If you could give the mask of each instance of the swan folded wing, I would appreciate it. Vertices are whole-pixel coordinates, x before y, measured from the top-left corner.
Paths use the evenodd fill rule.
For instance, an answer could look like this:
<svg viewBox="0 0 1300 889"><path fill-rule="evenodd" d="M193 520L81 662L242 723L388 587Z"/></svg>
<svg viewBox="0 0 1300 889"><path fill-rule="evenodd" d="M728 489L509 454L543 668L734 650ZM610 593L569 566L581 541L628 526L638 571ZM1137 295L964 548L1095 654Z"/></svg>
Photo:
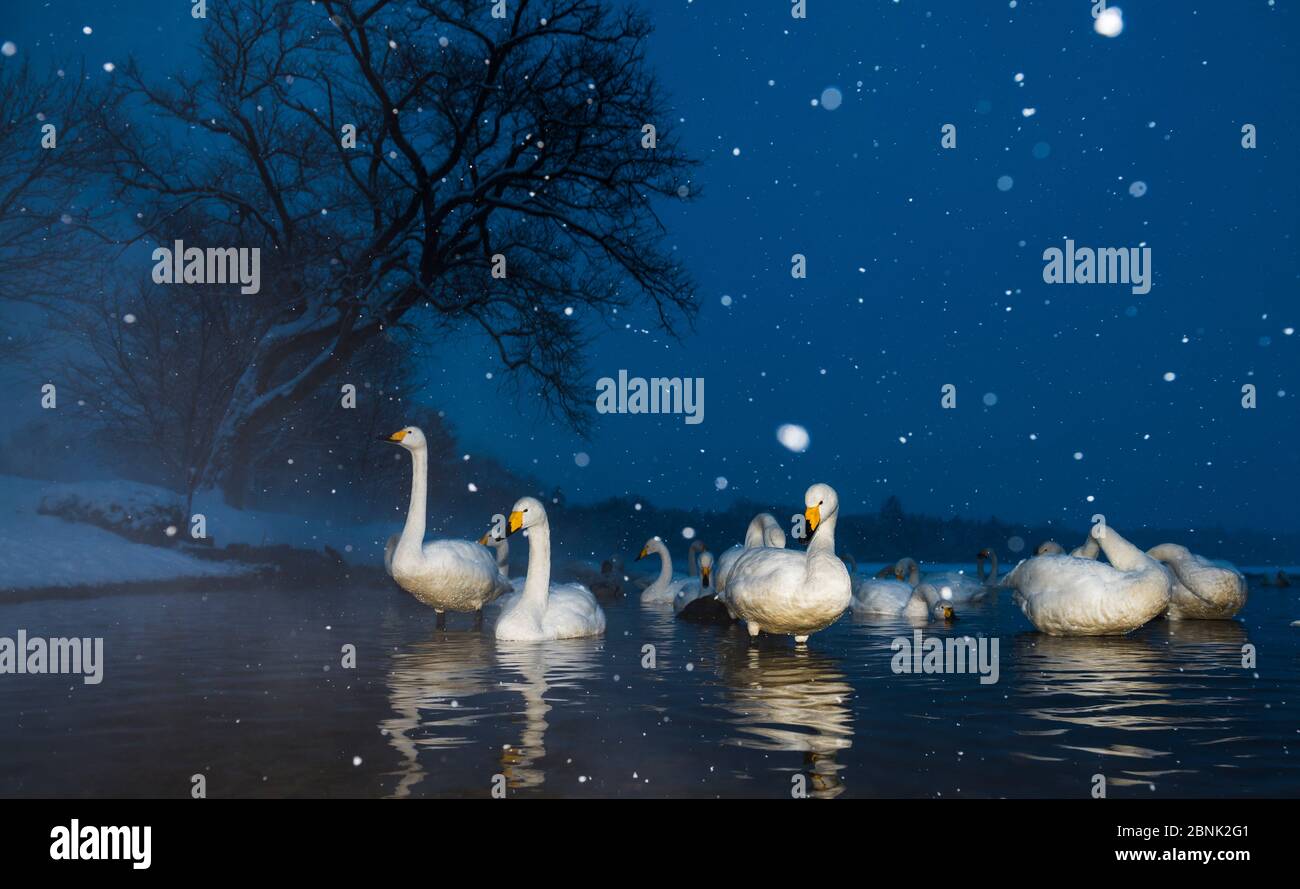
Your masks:
<svg viewBox="0 0 1300 889"><path fill-rule="evenodd" d="M420 574L427 575L432 583L444 590L450 599L465 599L464 607L458 608L449 603L452 610L474 610L495 599L511 589L510 583L501 577L494 554L485 547L469 541L447 539L430 541L422 547L423 563Z"/></svg>
<svg viewBox="0 0 1300 889"><path fill-rule="evenodd" d="M1028 618L1041 630L1050 634L1106 634L1127 632L1140 626L1159 614L1168 605L1169 577L1155 566L1132 571L1120 571L1105 563L1069 556L1048 555L1030 559L1016 569L1018 588L1015 599Z"/></svg>
<svg viewBox="0 0 1300 889"><path fill-rule="evenodd" d="M861 581L850 605L854 610L862 613L896 615L901 614L906 608L913 592L911 586L899 580L882 580L873 579Z"/></svg>
<svg viewBox="0 0 1300 889"><path fill-rule="evenodd" d="M783 549L760 548L748 550L741 555L733 570L729 588L729 601L740 616L757 623L771 632L789 632L791 628L815 630L826 627L841 615L851 600L847 570L831 555L832 562L838 566L844 583L842 589L812 582L808 577L809 560L804 553Z"/></svg>
<svg viewBox="0 0 1300 889"><path fill-rule="evenodd" d="M605 615L590 590L578 583L551 584L545 615L542 622L546 636L553 639L576 638L602 634L605 629Z"/></svg>

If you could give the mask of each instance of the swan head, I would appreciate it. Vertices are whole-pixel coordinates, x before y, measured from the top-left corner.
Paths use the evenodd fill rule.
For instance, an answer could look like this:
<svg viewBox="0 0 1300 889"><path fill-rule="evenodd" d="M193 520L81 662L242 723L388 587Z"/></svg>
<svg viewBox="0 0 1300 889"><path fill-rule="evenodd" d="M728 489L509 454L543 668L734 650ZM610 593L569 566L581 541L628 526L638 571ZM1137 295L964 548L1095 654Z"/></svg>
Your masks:
<svg viewBox="0 0 1300 889"><path fill-rule="evenodd" d="M699 556L699 566L701 581L701 586L706 589L710 587L710 579L714 561L713 554L706 550Z"/></svg>
<svg viewBox="0 0 1300 889"><path fill-rule="evenodd" d="M828 484L818 483L809 487L805 494L805 511L804 515L810 538L825 520L835 514L838 508L838 498L836 492Z"/></svg>
<svg viewBox="0 0 1300 889"><path fill-rule="evenodd" d="M911 574L915 571L919 573L919 565L914 558L906 557L899 560L895 565L893 570L896 579L903 581L908 581Z"/></svg>
<svg viewBox="0 0 1300 889"><path fill-rule="evenodd" d="M1035 555L1039 556L1046 555L1057 555L1064 554L1064 550L1061 545L1052 540L1048 540L1040 544L1035 551Z"/></svg>
<svg viewBox="0 0 1300 889"><path fill-rule="evenodd" d="M417 426L407 426L385 437L381 437L381 441L397 444L406 449L412 451L427 447L427 441L424 434Z"/></svg>
<svg viewBox="0 0 1300 889"><path fill-rule="evenodd" d="M977 554L977 560L987 560L992 557L992 553L990 549L986 548L980 550Z"/></svg>
<svg viewBox="0 0 1300 889"><path fill-rule="evenodd" d="M547 519L545 510L540 501L532 497L525 497L520 499L514 504L508 518L507 529L507 535L545 523Z"/></svg>
<svg viewBox="0 0 1300 889"><path fill-rule="evenodd" d="M652 537L645 543L635 561L639 561L645 558L652 552L658 552L665 548L661 540L657 537Z"/></svg>

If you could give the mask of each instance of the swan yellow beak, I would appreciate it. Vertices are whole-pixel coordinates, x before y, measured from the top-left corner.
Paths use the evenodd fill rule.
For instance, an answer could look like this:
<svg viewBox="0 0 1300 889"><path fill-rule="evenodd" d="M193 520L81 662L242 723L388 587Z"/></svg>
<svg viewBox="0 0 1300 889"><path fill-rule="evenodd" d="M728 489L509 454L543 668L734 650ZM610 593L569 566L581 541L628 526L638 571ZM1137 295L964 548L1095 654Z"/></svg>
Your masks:
<svg viewBox="0 0 1300 889"><path fill-rule="evenodd" d="M951 606L944 605L942 613L945 620L952 620L954 617L954 612Z"/></svg>
<svg viewBox="0 0 1300 889"><path fill-rule="evenodd" d="M522 527L523 519L523 514L519 511L514 511L510 513L508 521L508 534L512 534L518 531Z"/></svg>
<svg viewBox="0 0 1300 889"><path fill-rule="evenodd" d="M711 572L711 568L707 567L703 567L701 570L701 581L703 587L708 587Z"/></svg>
<svg viewBox="0 0 1300 889"><path fill-rule="evenodd" d="M406 436L408 432L404 429L395 432L383 440L391 442L400 443Z"/></svg>
<svg viewBox="0 0 1300 889"><path fill-rule="evenodd" d="M646 557L649 548L643 546L637 558L637 562L638 561Z"/></svg>
<svg viewBox="0 0 1300 889"><path fill-rule="evenodd" d="M809 532L815 531L821 521L820 511L819 506L815 505L807 507L804 514Z"/></svg>
<svg viewBox="0 0 1300 889"><path fill-rule="evenodd" d="M485 534L479 539L478 544L486 546L489 544L489 534Z"/></svg>

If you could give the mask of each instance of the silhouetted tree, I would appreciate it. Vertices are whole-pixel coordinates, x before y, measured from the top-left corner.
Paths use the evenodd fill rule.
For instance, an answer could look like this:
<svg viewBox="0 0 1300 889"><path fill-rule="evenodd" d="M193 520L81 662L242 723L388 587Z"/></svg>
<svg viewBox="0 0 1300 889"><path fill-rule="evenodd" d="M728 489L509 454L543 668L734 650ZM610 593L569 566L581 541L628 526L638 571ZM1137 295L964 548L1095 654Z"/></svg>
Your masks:
<svg viewBox="0 0 1300 889"><path fill-rule="evenodd" d="M177 213L202 214L206 244L262 248L263 295L278 311L244 334L252 350L229 395L201 476L221 482L233 503L243 496L250 451L260 431L281 420L354 354L400 323L483 333L508 372L561 416L580 428L586 416L586 394L579 391L585 335L570 311L643 305L668 330L695 311L690 281L664 242L654 203L659 196L676 198L693 165L677 148L659 87L642 58L649 25L642 13L589 0L514 0L507 19L492 18L490 4L474 0L376 0L368 3L235 0L211 6L194 62L168 79L148 78L133 59L118 70L118 92L103 103L97 122L111 141L112 190L131 209L136 235L170 244ZM656 125L656 148L642 148L643 125ZM355 148L345 145L345 127L355 127Z"/></svg>

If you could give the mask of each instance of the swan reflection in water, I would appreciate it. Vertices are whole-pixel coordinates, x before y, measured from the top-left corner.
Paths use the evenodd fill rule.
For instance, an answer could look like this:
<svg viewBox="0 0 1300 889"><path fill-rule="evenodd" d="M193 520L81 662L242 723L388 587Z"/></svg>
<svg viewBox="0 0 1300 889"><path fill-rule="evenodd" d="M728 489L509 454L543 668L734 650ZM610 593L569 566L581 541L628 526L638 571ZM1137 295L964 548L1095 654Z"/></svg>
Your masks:
<svg viewBox="0 0 1300 889"><path fill-rule="evenodd" d="M535 643L503 643L476 631L461 633L440 633L437 638L416 643L395 654L387 680L389 702L394 714L379 726L403 760L393 797L408 797L428 774L421 762L421 755L482 742L483 733L477 728L483 720L523 718L518 742L503 744L497 765L510 790L543 785L545 775L538 764L545 754L546 715L567 690L580 688L583 681L592 675L601 640L569 640ZM478 784L458 789L472 796L484 792ZM522 696L522 709L512 707L516 694Z"/></svg>
<svg viewBox="0 0 1300 889"><path fill-rule="evenodd" d="M436 638L415 643L396 653L387 677L388 699L394 715L380 723L380 727L404 761L393 797L407 797L426 775L419 758L421 750L438 751L474 744L474 728L487 712L476 700L497 687L494 676L494 640L478 632L440 632Z"/></svg>
<svg viewBox="0 0 1300 889"><path fill-rule="evenodd" d="M544 783L545 773L539 763L546 753L545 738L548 727L547 716L555 703L564 703L566 691L581 691L584 681L594 676L597 653L603 644L601 639L573 639L548 642L497 643L497 660L502 669L502 689L519 693L523 699L523 725L518 742L504 747L501 756L501 772L510 790L539 787Z"/></svg>
<svg viewBox="0 0 1300 889"><path fill-rule="evenodd" d="M837 753L852 746L851 686L833 659L809 649L795 650L754 646L746 640L719 651L719 674L726 687L719 705L729 712L728 724L737 732L724 743L763 752L795 752L803 755L799 771L804 774L810 796L826 798L838 796L844 789Z"/></svg>
<svg viewBox="0 0 1300 889"><path fill-rule="evenodd" d="M1242 650L1247 640L1246 630L1238 621L1168 621L1161 617L1131 637L1058 637L1032 633L1019 634L1011 642L1017 692L1034 702L1021 710L1025 716L1048 724L1043 731L1022 731L1023 736L1054 738L1061 755L1044 755L1041 745L1016 754L1029 759L1064 761L1079 752L1103 756L1109 761L1149 760L1159 771L1128 771L1136 780L1119 779L1116 783L1147 783L1152 776L1190 771L1177 767L1176 747L1219 737L1229 725L1242 719L1242 698L1208 694L1211 676L1227 670L1242 670ZM1230 739L1250 742L1248 737Z"/></svg>

